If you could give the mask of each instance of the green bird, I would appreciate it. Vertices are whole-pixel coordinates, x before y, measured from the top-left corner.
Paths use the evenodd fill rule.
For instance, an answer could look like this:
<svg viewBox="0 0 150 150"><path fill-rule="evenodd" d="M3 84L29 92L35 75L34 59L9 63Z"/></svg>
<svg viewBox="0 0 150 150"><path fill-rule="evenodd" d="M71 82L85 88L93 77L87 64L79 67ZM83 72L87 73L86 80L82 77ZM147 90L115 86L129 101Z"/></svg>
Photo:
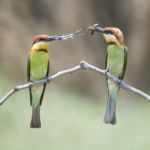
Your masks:
<svg viewBox="0 0 150 150"><path fill-rule="evenodd" d="M102 33L107 44L107 52L106 59L105 68L109 73L118 78L122 80L123 79L126 68L127 60L127 47L125 46L123 34L121 30L115 27L108 27L104 28L97 27L96 26L94 30ZM119 86L115 83L109 79L107 79L108 91L108 99L107 104L106 111L105 115L104 120L105 123L116 124L116 101L119 89Z"/></svg>
<svg viewBox="0 0 150 150"><path fill-rule="evenodd" d="M27 68L27 75L28 81L32 82L43 79L47 77L49 73L49 67L48 50L49 42L55 40L59 40L57 36L39 35L33 39L32 47L30 51L29 56ZM32 107L32 117L30 127L33 128L39 128L41 127L40 114L40 107L42 103L43 98L46 86L46 84L41 85L43 86L30 87L29 89L30 97L30 103Z"/></svg>

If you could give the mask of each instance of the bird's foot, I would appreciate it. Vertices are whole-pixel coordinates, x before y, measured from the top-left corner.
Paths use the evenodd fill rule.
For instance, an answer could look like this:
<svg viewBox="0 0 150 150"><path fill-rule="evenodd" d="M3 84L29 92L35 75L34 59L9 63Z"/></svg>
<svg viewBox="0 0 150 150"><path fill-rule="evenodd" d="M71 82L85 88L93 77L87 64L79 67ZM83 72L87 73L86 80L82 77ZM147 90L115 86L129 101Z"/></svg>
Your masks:
<svg viewBox="0 0 150 150"><path fill-rule="evenodd" d="M109 69L108 68L104 70L105 76L109 71Z"/></svg>

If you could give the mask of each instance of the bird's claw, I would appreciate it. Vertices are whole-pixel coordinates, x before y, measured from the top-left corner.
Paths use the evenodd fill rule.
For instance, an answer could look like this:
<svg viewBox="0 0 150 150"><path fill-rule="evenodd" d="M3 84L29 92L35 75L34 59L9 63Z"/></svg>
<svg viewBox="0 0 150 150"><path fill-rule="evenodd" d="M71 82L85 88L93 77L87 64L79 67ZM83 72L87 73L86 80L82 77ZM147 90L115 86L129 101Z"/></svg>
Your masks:
<svg viewBox="0 0 150 150"><path fill-rule="evenodd" d="M106 75L109 71L109 70L108 68L104 70L104 71Z"/></svg>

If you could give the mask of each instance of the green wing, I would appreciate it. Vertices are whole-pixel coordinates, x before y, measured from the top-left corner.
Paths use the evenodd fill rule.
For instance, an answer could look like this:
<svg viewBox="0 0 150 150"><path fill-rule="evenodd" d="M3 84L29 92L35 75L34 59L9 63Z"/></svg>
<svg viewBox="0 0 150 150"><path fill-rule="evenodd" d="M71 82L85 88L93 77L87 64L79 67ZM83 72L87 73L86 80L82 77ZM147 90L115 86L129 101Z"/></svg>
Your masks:
<svg viewBox="0 0 150 150"><path fill-rule="evenodd" d="M28 56L27 67L27 79L29 83L30 81L30 55ZM32 103L32 98L31 87L29 87L30 101L30 106Z"/></svg>
<svg viewBox="0 0 150 150"><path fill-rule="evenodd" d="M45 91L46 87L46 83L44 84L43 85L43 89L40 99L40 106L42 103L43 98ZM48 60L47 72L46 77L48 77L49 73L49 62Z"/></svg>
<svg viewBox="0 0 150 150"><path fill-rule="evenodd" d="M108 52L106 52L105 61L105 69L107 69L107 62L108 56Z"/></svg>
<svg viewBox="0 0 150 150"><path fill-rule="evenodd" d="M27 67L27 80L29 83L30 79L30 56L28 56Z"/></svg>
<svg viewBox="0 0 150 150"><path fill-rule="evenodd" d="M126 46L124 49L124 59L123 72L121 76L118 78L123 79L126 69L127 63L127 58L128 50Z"/></svg>

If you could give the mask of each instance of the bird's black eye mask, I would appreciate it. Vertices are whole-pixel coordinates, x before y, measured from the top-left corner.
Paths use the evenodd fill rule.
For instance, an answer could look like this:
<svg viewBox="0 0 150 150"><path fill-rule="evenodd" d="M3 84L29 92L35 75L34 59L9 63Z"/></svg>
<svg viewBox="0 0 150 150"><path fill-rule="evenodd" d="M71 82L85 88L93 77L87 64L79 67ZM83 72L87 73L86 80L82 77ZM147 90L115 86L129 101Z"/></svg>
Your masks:
<svg viewBox="0 0 150 150"><path fill-rule="evenodd" d="M108 34L113 35L113 33L109 31L104 31L104 34Z"/></svg>
<svg viewBox="0 0 150 150"><path fill-rule="evenodd" d="M43 38L41 38L37 40L39 41L37 42L42 42L47 40Z"/></svg>

